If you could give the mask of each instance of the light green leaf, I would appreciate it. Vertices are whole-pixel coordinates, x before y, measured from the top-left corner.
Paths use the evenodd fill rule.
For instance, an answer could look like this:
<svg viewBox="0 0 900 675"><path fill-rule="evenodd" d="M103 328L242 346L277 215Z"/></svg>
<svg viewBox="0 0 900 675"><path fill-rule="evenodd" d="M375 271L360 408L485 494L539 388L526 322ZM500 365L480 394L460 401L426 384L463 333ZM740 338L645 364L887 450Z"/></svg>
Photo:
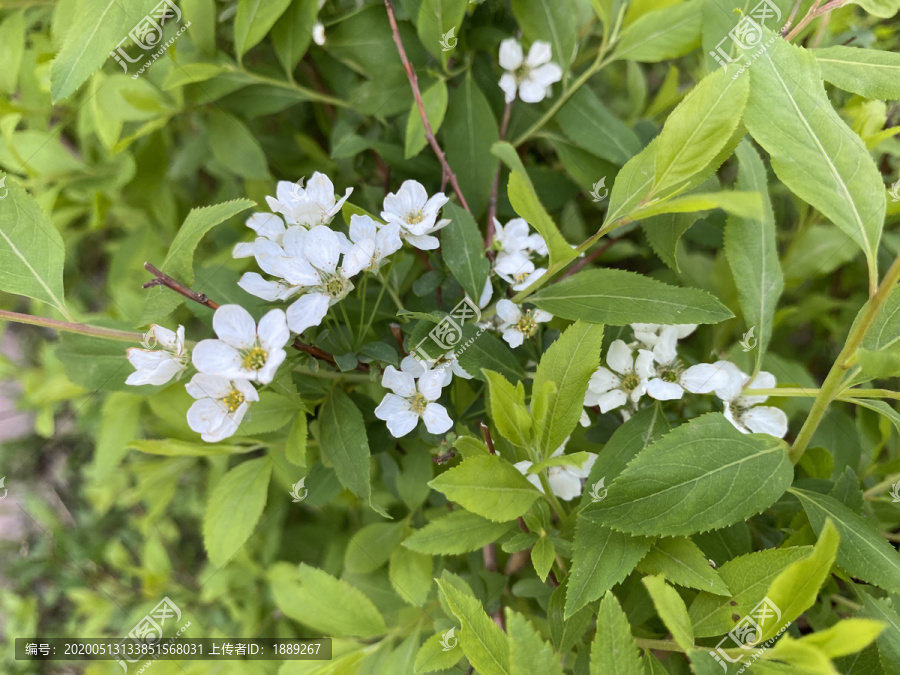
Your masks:
<svg viewBox="0 0 900 675"><path fill-rule="evenodd" d="M477 224L470 214L454 203L448 203L444 208L444 216L451 219L451 223L442 230L441 250L448 268L471 299L477 302L483 292L490 270L490 263L485 254L483 241Z"/></svg>
<svg viewBox="0 0 900 675"><path fill-rule="evenodd" d="M651 247L661 261L676 272L681 272L678 260L679 243L682 236L700 217L700 213L668 213L644 219L640 223Z"/></svg>
<svg viewBox="0 0 900 675"><path fill-rule="evenodd" d="M285 457L292 464L299 467L307 467L306 455L308 435L308 430L307 419L305 410L301 410L297 414L285 440Z"/></svg>
<svg viewBox="0 0 900 675"><path fill-rule="evenodd" d="M723 527L746 519L772 505L790 485L793 473L784 441L765 434L742 434L720 413L709 413L682 425L641 452L610 485L606 499L588 505L582 513L608 527L634 534L667 536L686 535ZM737 490L733 486L750 486L750 490Z"/></svg>
<svg viewBox="0 0 900 675"><path fill-rule="evenodd" d="M900 54L890 51L852 47L839 45L812 51L820 68L824 80L842 89L873 100L894 100L900 98Z"/></svg>
<svg viewBox="0 0 900 675"><path fill-rule="evenodd" d="M851 0L851 4L856 4L860 6L872 15L882 18L892 18L900 9L900 0Z"/></svg>
<svg viewBox="0 0 900 675"><path fill-rule="evenodd" d="M278 19L285 11L291 3L291 0L238 0L234 26L234 42L235 50L239 59L251 48L260 42L268 33Z"/></svg>
<svg viewBox="0 0 900 675"><path fill-rule="evenodd" d="M347 394L338 388L333 388L320 410L319 417L322 455L333 467L342 485L362 500L371 501L370 471L369 466L370 450L362 414Z"/></svg>
<svg viewBox="0 0 900 675"><path fill-rule="evenodd" d="M227 170L247 179L266 180L269 175L267 157L249 127L235 117L218 110L212 110L209 114L209 134L210 148L215 159Z"/></svg>
<svg viewBox="0 0 900 675"><path fill-rule="evenodd" d="M635 132L613 115L596 94L587 87L580 87L562 107L554 118L567 138L574 144L592 154L621 166L641 150L641 144Z"/></svg>
<svg viewBox="0 0 900 675"><path fill-rule="evenodd" d="M0 290L33 298L50 304L66 317L71 318L65 305L63 282L63 271L65 259L65 246L62 238L53 223L33 198L5 173L0 180L0 195L4 195L0 207Z"/></svg>
<svg viewBox="0 0 900 675"><path fill-rule="evenodd" d="M875 351L863 348L858 348L857 353L858 363L862 367L863 371L874 378L887 378L900 376L900 347L895 346L881 351ZM852 395L852 389L845 393Z"/></svg>
<svg viewBox="0 0 900 675"><path fill-rule="evenodd" d="M871 278L877 273L876 254L881 235L885 212L885 192L881 176L864 144L833 109L824 89L815 57L803 49L776 38L750 68L751 91L743 120L756 141L770 154L772 166L777 176L792 192L815 208L852 238L864 252L869 263ZM773 37L772 32L765 30L765 38Z"/></svg>
<svg viewBox="0 0 900 675"><path fill-rule="evenodd" d="M497 523L464 510L456 510L427 524L403 541L403 546L423 554L444 555L457 555L480 549L484 546L501 538L510 528L510 522Z"/></svg>
<svg viewBox="0 0 900 675"><path fill-rule="evenodd" d="M552 50L552 61L560 65L564 72L568 70L569 65L574 57L577 40L576 29L576 15L573 0L512 0L512 11L526 39L530 42L540 40L550 43Z"/></svg>
<svg viewBox="0 0 900 675"><path fill-rule="evenodd" d="M143 397L131 393L115 392L106 397L101 408L100 426L96 441L96 448L88 470L92 480L101 482L114 472L127 452L130 442L138 434ZM217 448L218 444L203 444L207 447Z"/></svg>
<svg viewBox="0 0 900 675"><path fill-rule="evenodd" d="M416 23L418 34L422 45L434 56L440 60L446 65L447 60L454 52L468 4L468 0L423 0L420 6Z"/></svg>
<svg viewBox="0 0 900 675"><path fill-rule="evenodd" d="M579 516L576 521L571 570L568 578L565 608L566 620L589 603L599 598L633 571L635 566L650 549L652 539L636 537L609 529L596 522Z"/></svg>
<svg viewBox="0 0 900 675"><path fill-rule="evenodd" d="M505 142L498 142L492 148L492 153L501 159L510 170L508 189L508 196L515 211L541 234L548 246L551 264L564 262L577 256L577 252L563 238L556 225L539 200L533 185L513 146Z"/></svg>
<svg viewBox="0 0 900 675"><path fill-rule="evenodd" d="M836 658L857 652L871 644L886 627L886 623L867 618L851 618L841 620L829 628L803 636L798 643L817 648L829 658ZM868 594L862 593L865 599Z"/></svg>
<svg viewBox="0 0 900 675"><path fill-rule="evenodd" d="M498 161L491 153L491 146L499 139L499 130L490 105L469 71L462 83L455 91L448 108L443 130L443 142L449 164L456 174L463 193L474 216L478 217L487 207L494 175L498 166Z"/></svg>
<svg viewBox="0 0 900 675"><path fill-rule="evenodd" d="M414 665L414 671L415 675L452 669L464 656L462 650L456 646L448 650L444 650L443 633L436 633L425 641L417 653Z"/></svg>
<svg viewBox="0 0 900 675"><path fill-rule="evenodd" d="M0 63L4 64L0 74L0 93L11 94L16 90L22 61L25 49L25 28L24 11L19 11L8 15L0 24Z"/></svg>
<svg viewBox="0 0 900 675"><path fill-rule="evenodd" d="M191 442L174 439L167 439L163 440L132 440L126 443L126 448L135 450L153 455L164 456L210 456L245 452L249 449L242 446L220 443ZM111 398L117 395L113 394Z"/></svg>
<svg viewBox="0 0 900 675"><path fill-rule="evenodd" d="M829 496L792 487L789 491L800 500L814 530L821 536L827 520L831 520L840 535L841 544L837 553L837 564L851 575L894 593L900 593L900 554L873 526L840 502Z"/></svg>
<svg viewBox="0 0 900 675"><path fill-rule="evenodd" d="M668 585L662 576L646 576L642 580L661 619L672 634L673 638L678 645L686 650L693 647L694 639L691 624L685 604L675 589Z"/></svg>
<svg viewBox="0 0 900 675"><path fill-rule="evenodd" d="M623 31L611 58L616 60L624 59L642 62L657 62L682 56L699 46L701 33L703 0L690 0L674 7L648 12Z"/></svg>
<svg viewBox="0 0 900 675"><path fill-rule="evenodd" d="M61 362L66 375L70 381L92 391L137 391L132 385L125 384L125 380L134 369L126 359L125 345L121 342L92 336L63 332L60 336L56 354ZM95 319L93 323L112 324L110 328L124 328L121 323Z"/></svg>
<svg viewBox="0 0 900 675"><path fill-rule="evenodd" d="M607 269L593 269L579 272L534 294L529 301L556 316L572 320L581 319L591 322L621 327L633 323L660 323L669 324L692 323L717 323L732 317L732 313L714 297L702 290L671 286L647 277L623 270Z"/></svg>
<svg viewBox="0 0 900 675"><path fill-rule="evenodd" d="M637 570L645 574L660 574L673 584L679 585L720 595L730 595L730 590L716 571L710 565L707 558L696 544L688 538L676 537L659 539L655 542L646 556L637 564Z"/></svg>
<svg viewBox="0 0 900 675"><path fill-rule="evenodd" d="M900 662L900 619L891 599L876 599L866 592L860 592L864 607L864 614L885 624L885 629L877 638L877 646L884 662L890 664Z"/></svg>
<svg viewBox="0 0 900 675"><path fill-rule="evenodd" d="M287 425L297 413L301 404L297 398L290 398L271 391L262 391L259 395L259 402L252 404L249 413L241 423L238 432L241 436L254 436L275 431Z"/></svg>
<svg viewBox="0 0 900 675"><path fill-rule="evenodd" d="M759 156L748 140L738 146L736 153L739 164L737 187L743 190L754 190L762 196L762 217L741 216L734 214L727 219L725 230L725 251L735 284L746 325L754 328L757 341L756 362L759 367L771 336L776 306L784 285L776 244L776 228L774 215L768 193L766 169Z"/></svg>
<svg viewBox="0 0 900 675"><path fill-rule="evenodd" d="M524 387L521 382L515 387L500 374L489 370L483 371L489 385L489 395L488 400L490 414L501 436L518 446L525 447L530 446L533 422L531 415L525 405L524 398Z"/></svg>
<svg viewBox="0 0 900 675"><path fill-rule="evenodd" d="M159 269L187 286L191 286L194 280L193 263L194 252L201 239L209 230L230 218L255 205L253 201L245 199L239 199L212 206L192 209L174 238L165 260ZM165 317L185 301L184 297L164 287L155 287L148 290L140 325L145 325Z"/></svg>
<svg viewBox="0 0 900 675"><path fill-rule="evenodd" d="M346 581L336 578L321 570L301 562L299 569L285 563L277 563L268 569L269 580L276 605L287 616L311 628L318 633L336 637L369 637L386 633L384 618L369 597Z"/></svg>
<svg viewBox="0 0 900 675"><path fill-rule="evenodd" d="M699 173L714 160L738 127L749 95L749 79L744 77L733 78L723 69L718 69L702 79L687 95L669 116L660 134L656 151L654 192L659 192Z"/></svg>
<svg viewBox="0 0 900 675"><path fill-rule="evenodd" d="M510 675L510 645L507 637L486 613L479 600L461 590L443 578L436 580L448 606L460 622L461 629L458 635L459 645L475 670L483 675Z"/></svg>
<svg viewBox="0 0 900 675"><path fill-rule="evenodd" d="M607 675L611 673L618 675L644 675L640 652L632 635L630 624L617 599L611 591L607 591L601 603L597 618L597 629L591 648L590 675Z"/></svg>
<svg viewBox="0 0 900 675"><path fill-rule="evenodd" d="M376 570L386 563L395 549L399 546L404 537L404 532L402 523L376 522L363 527L353 534L348 543L345 553L344 565L347 572L351 574L367 574Z"/></svg>
<svg viewBox="0 0 900 675"><path fill-rule="evenodd" d="M891 405L884 401L864 398L859 398L852 401L855 405L867 408L876 412L888 419L894 426L898 433L900 433L900 414ZM847 392L852 394L852 388Z"/></svg>
<svg viewBox="0 0 900 675"><path fill-rule="evenodd" d="M464 508L488 519L499 522L513 520L527 512L534 501L540 497L540 492L511 464L495 455L469 457L460 464L432 480L429 484L432 488L445 494L448 499L458 503Z"/></svg>
<svg viewBox="0 0 900 675"><path fill-rule="evenodd" d="M521 614L506 606L506 628L509 636L510 656L510 674L515 675L526 675L530 673L539 673L543 675L563 675L563 671L559 657L555 654L552 646L543 640L541 636L531 623Z"/></svg>
<svg viewBox="0 0 900 675"><path fill-rule="evenodd" d="M390 557L389 568L389 576L391 584L399 596L406 602L414 606L421 607L426 603L433 579L433 560L431 555L423 554L402 546L395 549Z"/></svg>
<svg viewBox="0 0 900 675"><path fill-rule="evenodd" d="M723 191L715 193L697 193L675 198L656 201L650 203L633 211L630 218L634 220L638 220L666 213L691 213L716 209L721 209L730 214L748 218L761 218L763 214L762 199L758 193L750 192Z"/></svg>
<svg viewBox="0 0 900 675"><path fill-rule="evenodd" d="M532 564L538 577L545 582L556 556L556 552L554 544L546 537L540 537L535 543L531 551L531 556Z"/></svg>
<svg viewBox="0 0 900 675"><path fill-rule="evenodd" d="M428 120L433 132L437 134L444 119L448 103L448 91L445 81L439 80L422 92L422 98ZM427 144L425 130L417 104L414 101L409 113L406 130L404 157L408 159L417 155L424 149Z"/></svg>
<svg viewBox="0 0 900 675"><path fill-rule="evenodd" d="M272 28L271 35L276 54L286 73L292 73L308 49L312 36L312 29L316 21L319 9L318 0L294 0L288 7Z"/></svg>
<svg viewBox="0 0 900 675"><path fill-rule="evenodd" d="M207 56L214 56L216 51L215 37L216 29L216 11L215 0L182 0L177 4L183 8L186 20L190 22L188 30L195 45Z"/></svg>
<svg viewBox="0 0 900 675"><path fill-rule="evenodd" d="M577 425L583 409L584 397L589 379L599 365L603 338L603 326L578 321L566 329L557 341L543 354L536 370L533 385L533 392L541 391L547 382L555 385L555 392L543 399L541 407L533 400L533 409L538 437L538 446L545 458L558 448Z"/></svg>
<svg viewBox="0 0 900 675"><path fill-rule="evenodd" d="M217 567L225 565L245 544L253 532L265 506L272 467L272 460L266 456L246 461L228 471L217 484L209 499L203 523L203 540L210 562Z"/></svg>

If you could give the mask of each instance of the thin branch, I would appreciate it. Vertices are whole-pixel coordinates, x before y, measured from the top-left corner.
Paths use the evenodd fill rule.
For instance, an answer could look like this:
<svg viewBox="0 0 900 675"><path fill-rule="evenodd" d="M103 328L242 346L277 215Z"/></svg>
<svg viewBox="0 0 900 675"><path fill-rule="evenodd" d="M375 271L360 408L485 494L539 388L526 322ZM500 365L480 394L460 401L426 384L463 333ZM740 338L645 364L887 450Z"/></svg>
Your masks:
<svg viewBox="0 0 900 675"><path fill-rule="evenodd" d="M847 0L833 0L820 7L821 0L817 0L803 19L799 22L797 26L788 33L785 39L789 42L801 32L812 20L844 5Z"/></svg>
<svg viewBox="0 0 900 675"><path fill-rule="evenodd" d="M489 451L492 455L496 453L490 432L489 428L484 422L480 422L480 426L484 439Z"/></svg>
<svg viewBox="0 0 900 675"><path fill-rule="evenodd" d="M145 262L143 266L157 278L143 284L142 288L149 288L157 286L164 286L195 302L214 310L218 308L219 304L207 298L205 294L197 293L174 279L161 271L149 262Z"/></svg>
<svg viewBox="0 0 900 675"><path fill-rule="evenodd" d="M485 247L488 251L487 255L492 261L494 256L494 251L490 250L495 230L494 220L496 219L497 211L501 165L498 165L493 181L488 208ZM513 101L506 103L501 123L499 134L499 141L505 141L510 119Z"/></svg>
<svg viewBox="0 0 900 675"><path fill-rule="evenodd" d="M563 274L560 278L565 278L574 274L582 269L595 260L604 253L616 243L619 239L610 238L605 244L589 255L587 255Z"/></svg>
<svg viewBox="0 0 900 675"><path fill-rule="evenodd" d="M141 342L144 338L143 334L99 327L83 324L63 321L45 317L41 317L4 310L0 310L0 321L10 321L23 324L40 326L49 328L59 331L68 332L113 340L131 342Z"/></svg>
<svg viewBox="0 0 900 675"><path fill-rule="evenodd" d="M441 164L444 176L450 183L464 209L471 214L471 210L464 197L455 174L447 161L445 154L438 144L426 113L415 69L409 61L403 45L396 19L392 0L384 0L395 44L408 77L425 131L426 138Z"/></svg>

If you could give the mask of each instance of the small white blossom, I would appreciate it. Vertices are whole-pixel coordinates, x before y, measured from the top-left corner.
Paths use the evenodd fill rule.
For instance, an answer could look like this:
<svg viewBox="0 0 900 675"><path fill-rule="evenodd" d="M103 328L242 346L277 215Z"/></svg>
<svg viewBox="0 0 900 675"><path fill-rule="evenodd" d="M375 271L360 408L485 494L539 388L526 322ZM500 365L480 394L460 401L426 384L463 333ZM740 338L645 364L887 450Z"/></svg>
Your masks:
<svg viewBox="0 0 900 675"><path fill-rule="evenodd" d="M498 301L497 308L497 315L500 320L499 329L502 333L503 339L512 347L517 347L523 344L525 338L531 338L537 331L538 325L549 321L553 319L553 315L543 310L537 309L529 309L522 312L519 306L505 298Z"/></svg>
<svg viewBox="0 0 900 675"><path fill-rule="evenodd" d="M587 453L589 456L581 467L554 465L547 469L548 482L552 493L561 499L569 501L581 495L583 490L583 485L582 481L588 477L592 467L597 458L597 453ZM533 463L527 460L515 463L514 466L534 485L543 493L544 489L537 474L526 473ZM561 456L565 448L566 442L550 456L555 457Z"/></svg>
<svg viewBox="0 0 900 675"><path fill-rule="evenodd" d="M319 46L323 46L326 40L325 31L324 25L320 22L316 21L312 28L312 38L315 44Z"/></svg>
<svg viewBox="0 0 900 675"><path fill-rule="evenodd" d="M304 188L295 183L280 181L277 186L276 198L266 197L272 212L283 214L289 225L298 225L310 227L318 225L327 225L340 211L344 203L349 197L354 189L348 187L344 196L339 200L335 200L335 188L329 177L319 172L315 172Z"/></svg>
<svg viewBox="0 0 900 675"><path fill-rule="evenodd" d="M647 385L647 395L660 401L681 399L684 393L683 375L677 356L677 343L680 326L663 326L652 352L656 363L653 367L652 377Z"/></svg>
<svg viewBox="0 0 900 675"><path fill-rule="evenodd" d="M197 373L186 386L187 392L196 400L187 412L187 419L189 427L196 432L200 433L203 440L210 443L218 442L233 435L238 429L251 403L259 400L258 393L249 381L240 379L234 380L216 375Z"/></svg>
<svg viewBox="0 0 900 675"><path fill-rule="evenodd" d="M622 406L630 401L635 406L646 391L648 381L653 375L653 353L646 350L639 350L636 359L631 349L623 340L616 340L610 345L606 360L611 370L601 365L590 378L583 405L590 407L598 406L602 414Z"/></svg>
<svg viewBox="0 0 900 675"><path fill-rule="evenodd" d="M774 407L756 405L766 401L768 396L741 395L742 389L770 389L776 387L776 379L774 375L766 371L759 372L753 380L730 362L720 361L715 364L728 375L728 383L716 390L716 394L725 404L724 416L742 433L766 433L782 439L788 432L788 416L781 410Z"/></svg>
<svg viewBox="0 0 900 675"><path fill-rule="evenodd" d="M246 225L257 233L258 238L266 239L280 245L282 237L286 230L284 222L280 216L272 213L257 212L252 214L246 221ZM256 250L256 242L242 242L235 245L232 256L236 258L254 257Z"/></svg>
<svg viewBox="0 0 900 675"><path fill-rule="evenodd" d="M444 433L452 427L453 423L444 407L435 402L440 396L445 376L444 372L429 370L419 363L413 364L405 358L399 371L392 366L386 367L382 380L382 385L394 393L387 393L375 411L376 417L385 421L390 432L396 438L404 436L415 428L421 417L428 431L434 434ZM417 380L413 373L421 373Z"/></svg>
<svg viewBox="0 0 900 675"><path fill-rule="evenodd" d="M449 219L438 220L438 212L449 200L441 191L430 198L422 185L414 180L408 180L403 182L397 193L390 193L385 198L381 217L388 223L396 223L400 228L400 236L416 248L423 250L437 249L440 244L439 240L431 234L451 223Z"/></svg>
<svg viewBox="0 0 900 675"><path fill-rule="evenodd" d="M276 308L267 313L257 325L248 311L239 305L221 305L216 311L213 318L213 327L219 339L206 339L198 343L193 352L193 363L199 372L234 379L254 380L266 385L272 381L278 368L287 356L284 348L290 336L284 311Z"/></svg>
<svg viewBox="0 0 900 675"><path fill-rule="evenodd" d="M461 367L454 352L451 351L431 361L424 362L411 354L401 359L401 371L410 373L415 379L420 377L427 371L441 374L441 386L444 387L450 384L454 375L467 379L473 379L471 375Z"/></svg>
<svg viewBox="0 0 900 675"><path fill-rule="evenodd" d="M669 329L674 329L676 340L682 339L692 334L697 329L697 324L684 324L668 325L639 323L631 324L636 339L642 343L648 349L653 349L656 345L664 330Z"/></svg>
<svg viewBox="0 0 900 675"><path fill-rule="evenodd" d="M176 333L159 325L152 324L146 334L144 344L148 349L130 348L126 350L127 358L136 370L127 377L126 385L161 385L180 375L187 367L188 355L185 349L184 327L179 325ZM158 350L151 348L157 345L163 348Z"/></svg>
<svg viewBox="0 0 900 675"><path fill-rule="evenodd" d="M536 103L551 95L553 83L560 81L563 70L555 63L550 62L552 51L550 43L536 40L531 46L527 57L524 57L522 46L514 37L501 41L499 56L500 65L506 71L498 83L504 92L507 104L515 100L517 93L523 102Z"/></svg>
<svg viewBox="0 0 900 675"><path fill-rule="evenodd" d="M514 291L523 290L546 273L547 268L536 268L533 262L522 253L511 255L498 255L494 262L494 270L502 279L511 284Z"/></svg>
<svg viewBox="0 0 900 675"><path fill-rule="evenodd" d="M370 217L353 214L351 218L349 230L350 234L349 238L341 233L336 233L340 242L341 250L345 257L345 261L352 260L354 266L358 266L363 270L376 273L384 263L388 256L399 250L403 244L400 238L400 227L395 223L390 223L378 229L376 222Z"/></svg>

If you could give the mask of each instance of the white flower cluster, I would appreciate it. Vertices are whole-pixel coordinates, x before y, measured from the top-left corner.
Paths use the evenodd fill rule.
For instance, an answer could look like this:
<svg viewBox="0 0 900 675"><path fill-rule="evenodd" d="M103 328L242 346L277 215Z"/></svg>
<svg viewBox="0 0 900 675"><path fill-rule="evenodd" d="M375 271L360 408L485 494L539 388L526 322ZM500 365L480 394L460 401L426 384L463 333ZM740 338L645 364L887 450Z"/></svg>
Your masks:
<svg viewBox="0 0 900 675"><path fill-rule="evenodd" d="M606 356L607 367L600 366L591 377L584 401L585 407L598 407L601 413L624 407L622 413L627 419L644 395L661 401L681 399L686 391L696 394L714 393L724 404L724 415L742 433L766 433L782 438L788 433L787 415L778 408L756 405L766 400L767 396L740 396L744 389L767 389L776 387L775 375L764 371L757 374L753 379L730 362L722 361L683 368L677 356L677 341L691 334L697 327L692 324L678 325L632 324L636 341L628 344L621 340L612 341ZM585 410L581 423L587 427L589 419Z"/></svg>
<svg viewBox="0 0 900 675"><path fill-rule="evenodd" d="M563 70L555 63L551 62L552 50L550 43L539 41L533 42L526 57L520 42L514 38L502 40L499 51L499 63L505 71L498 84L504 92L507 103L511 103L518 96L524 102L536 104L552 94L552 84L561 80Z"/></svg>
<svg viewBox="0 0 900 675"><path fill-rule="evenodd" d="M580 467L563 465L552 465L547 470L548 483L553 494L561 499L569 501L581 495L583 490L583 480L587 478L598 456L598 454L587 452L588 457ZM534 464L530 461L526 460L515 463L514 466L536 487L543 493L545 492L538 475L533 473L529 474L528 469ZM562 445L552 453L551 458L562 456L569 439L567 437Z"/></svg>

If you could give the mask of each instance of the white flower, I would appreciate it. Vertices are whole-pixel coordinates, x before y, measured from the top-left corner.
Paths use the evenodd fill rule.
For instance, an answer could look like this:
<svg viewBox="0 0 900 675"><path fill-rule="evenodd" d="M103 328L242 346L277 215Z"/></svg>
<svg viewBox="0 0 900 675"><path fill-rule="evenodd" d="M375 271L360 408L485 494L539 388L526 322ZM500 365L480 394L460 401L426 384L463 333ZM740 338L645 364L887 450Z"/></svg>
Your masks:
<svg viewBox="0 0 900 675"><path fill-rule="evenodd" d="M505 298L498 301L497 308L497 315L501 321L498 328L502 333L503 339L512 347L517 347L523 344L525 338L530 338L536 333L539 324L552 320L553 315L543 310L537 309L528 309L523 313L518 305Z"/></svg>
<svg viewBox="0 0 900 675"><path fill-rule="evenodd" d="M633 355L631 348L622 340L615 340L610 346L605 360L612 370L600 366L590 378L583 405L591 407L598 406L602 414L624 405L630 400L635 406L645 392L649 380L653 375L653 353L646 350L639 350L636 359Z"/></svg>
<svg viewBox="0 0 900 675"><path fill-rule="evenodd" d="M698 382L698 378L709 377L709 373L702 368L692 367L682 373L680 364L677 357L677 341L680 333L685 332L681 326L662 326L655 345L652 350L656 364L653 368L653 375L647 385L647 394L653 398L662 401L679 399L683 396L685 388L692 391L706 386L710 383L702 381ZM712 389L717 385L714 381Z"/></svg>
<svg viewBox="0 0 900 675"><path fill-rule="evenodd" d="M597 458L596 453L586 453L590 455L580 468L572 466L561 466L557 465L551 466L547 469L548 481L550 488L554 495L564 500L569 501L581 495L583 488L582 481L588 477L592 467ZM513 465L534 485L543 493L544 489L537 474L530 474L526 471L534 464L530 461L525 460ZM550 457L557 457L562 455L566 444L565 440L563 444Z"/></svg>
<svg viewBox="0 0 900 675"><path fill-rule="evenodd" d="M422 361L411 354L401 359L401 371L411 374L415 379L420 377L427 371L441 374L441 388L450 384L454 375L467 379L473 379L471 375L461 367L456 356L455 352L451 351L431 361Z"/></svg>
<svg viewBox="0 0 900 675"><path fill-rule="evenodd" d="M219 339L206 339L198 343L193 352L193 363L199 372L234 379L254 380L266 385L273 380L277 369L287 356L284 348L290 336L284 311L277 309L271 310L260 321L258 327L249 312L239 305L221 305L215 312L213 319L213 327Z"/></svg>
<svg viewBox="0 0 900 675"><path fill-rule="evenodd" d="M524 253L508 254L501 253L494 261L494 271L503 279L511 284L514 291L521 291L547 272L546 268L536 268L532 261L526 257Z"/></svg>
<svg viewBox="0 0 900 675"><path fill-rule="evenodd" d="M676 340L685 338L693 333L697 329L697 324L687 324L667 325L640 323L631 324L636 339L640 341L648 349L653 349L656 345L662 333L666 329L674 329Z"/></svg>
<svg viewBox="0 0 900 675"><path fill-rule="evenodd" d="M434 434L444 433L452 427L453 423L444 407L434 402L440 397L445 375L442 371L432 371L419 364L414 365L406 358L402 364L400 372L392 366L386 367L382 380L382 386L391 389L393 393L387 393L375 411L376 418L386 421L390 433L397 438L404 436L415 428L420 417L424 422L428 431ZM413 373L421 373L417 382Z"/></svg>
<svg viewBox="0 0 900 675"><path fill-rule="evenodd" d="M136 370L127 377L126 385L162 385L183 372L187 366L188 355L185 349L184 327L179 325L176 333L166 328L153 324L145 335L144 345L149 349L130 348L126 350L127 358ZM151 349L158 344L162 350Z"/></svg>
<svg viewBox="0 0 900 675"><path fill-rule="evenodd" d="M325 44L326 37L325 36L325 29L322 23L317 21L312 28L312 38L316 45L321 46Z"/></svg>
<svg viewBox="0 0 900 675"><path fill-rule="evenodd" d="M788 428L787 414L775 407L756 405L767 400L767 396L740 395L744 388L755 389L770 389L776 387L776 377L770 373L762 371L751 381L750 376L742 372L733 363L720 361L715 364L728 376L727 384L716 389L716 394L725 404L724 416L742 433L766 433L781 438L787 434Z"/></svg>
<svg viewBox="0 0 900 675"><path fill-rule="evenodd" d="M268 240L280 245L282 237L286 230L284 222L278 214L257 212L252 214L246 221L246 225L257 233L259 238ZM232 256L236 258L254 257L256 250L256 242L242 242L235 245Z"/></svg>
<svg viewBox="0 0 900 675"><path fill-rule="evenodd" d="M259 400L258 393L249 381L240 379L234 380L216 375L197 373L186 386L186 390L196 400L187 412L187 421L191 429L201 434L203 440L210 443L217 442L233 435L237 430L251 403Z"/></svg>
<svg viewBox="0 0 900 675"><path fill-rule="evenodd" d="M381 217L388 223L396 223L400 228L401 237L420 250L430 250L438 248L440 243L438 239L430 235L449 224L449 219L437 220L439 211L449 200L441 191L430 198L422 185L414 180L408 180L403 182L397 193L390 193L385 198Z"/></svg>
<svg viewBox="0 0 900 675"><path fill-rule="evenodd" d="M345 256L345 262L351 260L363 270L377 273L387 257L401 248L400 227L394 222L379 228L372 217L352 214L349 230L350 234L349 239L341 233L337 233L342 252Z"/></svg>
<svg viewBox="0 0 900 675"><path fill-rule="evenodd" d="M327 175L315 172L304 188L295 183L280 181L277 186L276 198L266 197L267 201L273 212L283 214L290 225L298 224L304 226L327 225L339 211L352 192L353 188L347 188L343 198L336 200L334 185Z"/></svg>
<svg viewBox="0 0 900 675"><path fill-rule="evenodd" d="M529 103L536 103L551 95L553 83L558 82L562 76L562 69L555 63L551 63L552 49L549 43L536 40L531 46L527 58L524 58L521 44L514 37L501 41L499 56L500 65L506 71L498 83L505 94L507 104L515 100L517 92L522 101Z"/></svg>

